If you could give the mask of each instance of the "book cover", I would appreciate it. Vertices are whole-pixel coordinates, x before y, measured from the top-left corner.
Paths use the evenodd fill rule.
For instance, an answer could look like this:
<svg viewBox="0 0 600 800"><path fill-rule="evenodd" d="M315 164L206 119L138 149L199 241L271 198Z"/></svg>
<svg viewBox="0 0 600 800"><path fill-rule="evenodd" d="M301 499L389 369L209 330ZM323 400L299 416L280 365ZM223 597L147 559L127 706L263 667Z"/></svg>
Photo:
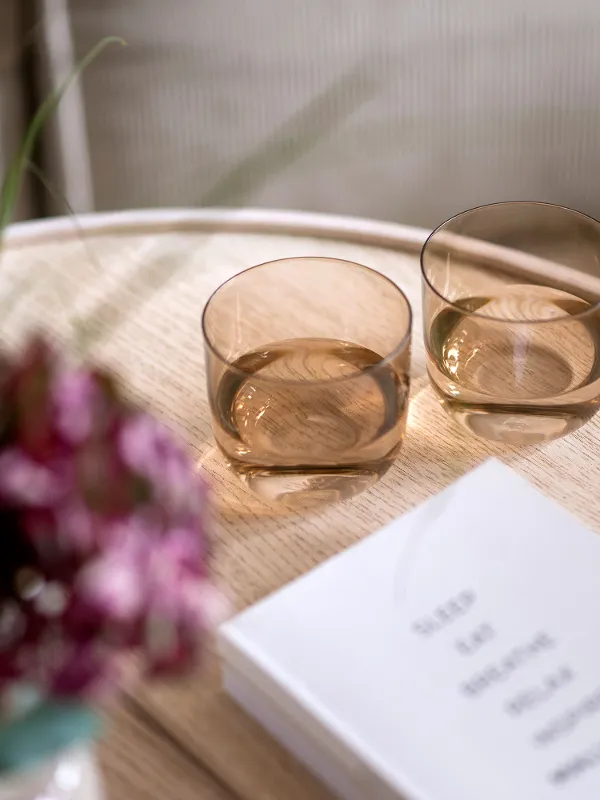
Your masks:
<svg viewBox="0 0 600 800"><path fill-rule="evenodd" d="M600 796L600 538L503 464L491 460L428 501L225 624L220 634L226 685L231 694L341 797L350 800L541 800L591 800Z"/></svg>

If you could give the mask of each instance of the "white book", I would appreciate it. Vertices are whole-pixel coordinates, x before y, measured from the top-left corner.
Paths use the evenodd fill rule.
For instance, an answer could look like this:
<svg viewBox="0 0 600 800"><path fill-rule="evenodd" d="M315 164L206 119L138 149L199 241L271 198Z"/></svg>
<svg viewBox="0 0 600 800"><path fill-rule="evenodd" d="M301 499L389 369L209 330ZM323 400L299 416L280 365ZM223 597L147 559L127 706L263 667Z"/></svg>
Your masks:
<svg viewBox="0 0 600 800"><path fill-rule="evenodd" d="M223 625L220 638L226 687L229 693L338 795L347 800L591 800L600 799L600 538L502 464L491 460L417 508Z"/></svg>

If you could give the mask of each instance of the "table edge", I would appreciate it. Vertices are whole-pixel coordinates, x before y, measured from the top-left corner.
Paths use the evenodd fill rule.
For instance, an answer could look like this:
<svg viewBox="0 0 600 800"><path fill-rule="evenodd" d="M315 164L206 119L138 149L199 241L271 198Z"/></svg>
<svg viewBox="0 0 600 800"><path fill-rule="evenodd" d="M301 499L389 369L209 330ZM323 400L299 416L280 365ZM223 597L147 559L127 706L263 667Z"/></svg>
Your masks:
<svg viewBox="0 0 600 800"><path fill-rule="evenodd" d="M20 222L9 226L5 233L5 246L12 248L50 241L77 239L82 236L104 234L124 235L148 232L163 233L184 231L218 233L222 232L304 236L333 239L408 252L418 252L429 234L428 230L396 223L365 218L297 211L262 209L212 208L199 209L167 208L79 214L75 219L67 216Z"/></svg>

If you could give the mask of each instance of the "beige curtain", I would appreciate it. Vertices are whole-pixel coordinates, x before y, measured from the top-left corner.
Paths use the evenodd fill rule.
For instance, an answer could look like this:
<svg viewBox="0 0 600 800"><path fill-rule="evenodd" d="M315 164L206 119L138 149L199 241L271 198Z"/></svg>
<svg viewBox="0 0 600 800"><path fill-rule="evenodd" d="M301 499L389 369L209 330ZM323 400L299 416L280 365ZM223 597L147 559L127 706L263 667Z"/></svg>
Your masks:
<svg viewBox="0 0 600 800"><path fill-rule="evenodd" d="M205 0L44 0L44 8L69 14L61 36L49 40L52 49L81 55L103 35L116 34L128 39L129 47L108 52L84 77L81 93L53 148L65 182L70 201L79 209L160 206L236 205L299 208L370 216L429 226L468 206L496 200L535 199L565 203L600 217L600 4L595 0L503 0Z"/></svg>

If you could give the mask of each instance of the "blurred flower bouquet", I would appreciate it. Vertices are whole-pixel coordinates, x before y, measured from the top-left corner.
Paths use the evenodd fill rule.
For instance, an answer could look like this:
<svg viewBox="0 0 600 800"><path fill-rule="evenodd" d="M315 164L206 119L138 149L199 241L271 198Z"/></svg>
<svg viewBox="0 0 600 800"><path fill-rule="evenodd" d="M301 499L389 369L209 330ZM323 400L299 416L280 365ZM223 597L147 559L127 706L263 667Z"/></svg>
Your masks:
<svg viewBox="0 0 600 800"><path fill-rule="evenodd" d="M167 429L124 399L113 376L87 364L74 365L43 336L33 335L21 352L0 355L0 521L4 545L0 562L0 797L3 775L16 773L94 736L97 726L93 704L118 687L131 654L147 674L158 675L179 670L195 662L220 602L207 574L206 495L189 459ZM26 167L37 131L66 86L48 100L38 114L5 181L0 201L0 236L10 217L22 172ZM109 40L103 42L76 68L78 73Z"/></svg>

